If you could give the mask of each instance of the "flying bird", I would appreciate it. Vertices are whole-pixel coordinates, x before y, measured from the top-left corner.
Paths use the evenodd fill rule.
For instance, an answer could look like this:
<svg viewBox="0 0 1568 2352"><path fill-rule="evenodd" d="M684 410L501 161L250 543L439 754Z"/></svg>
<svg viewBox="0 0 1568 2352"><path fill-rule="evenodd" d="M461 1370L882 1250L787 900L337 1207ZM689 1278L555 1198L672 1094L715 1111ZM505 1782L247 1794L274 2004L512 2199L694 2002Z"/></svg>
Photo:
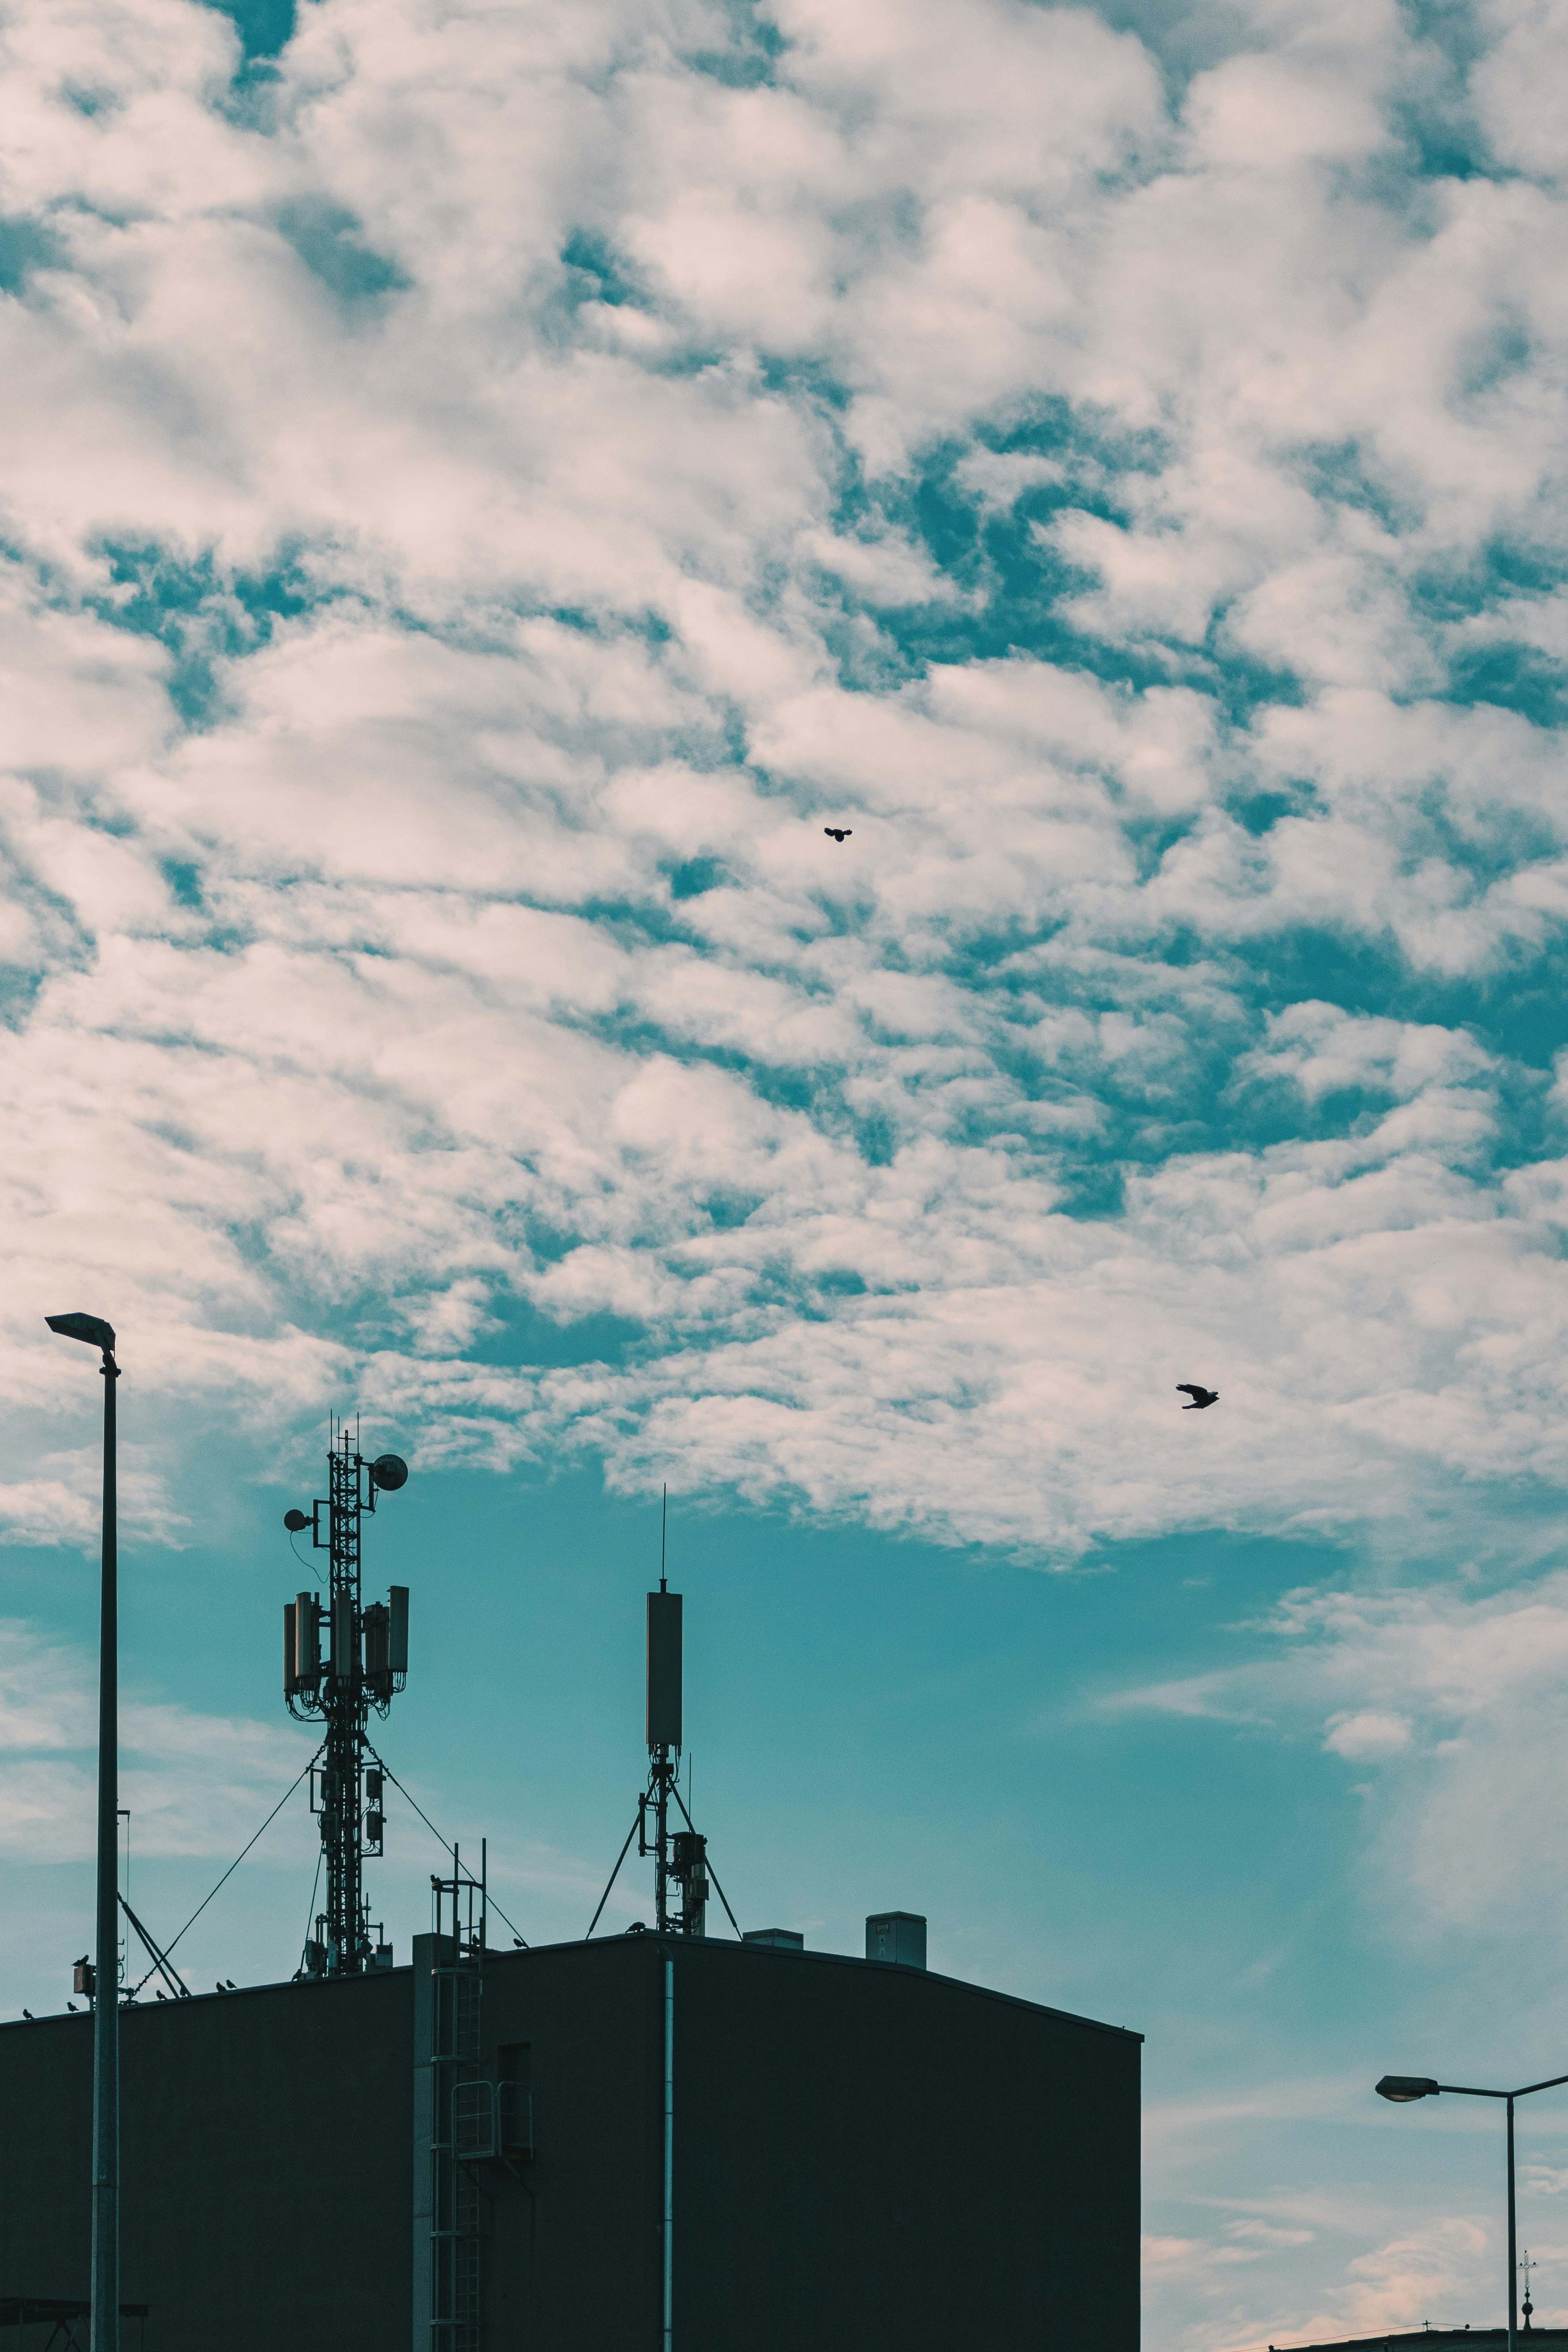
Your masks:
<svg viewBox="0 0 1568 2352"><path fill-rule="evenodd" d="M825 835L841 845L846 839L851 836L852 828L841 828L826 825L824 829Z"/></svg>
<svg viewBox="0 0 1568 2352"><path fill-rule="evenodd" d="M1204 1410L1218 1402L1218 1391L1207 1389L1196 1383L1185 1382L1176 1384L1178 1392L1184 1392L1192 1399L1192 1402L1183 1407L1183 1411Z"/></svg>

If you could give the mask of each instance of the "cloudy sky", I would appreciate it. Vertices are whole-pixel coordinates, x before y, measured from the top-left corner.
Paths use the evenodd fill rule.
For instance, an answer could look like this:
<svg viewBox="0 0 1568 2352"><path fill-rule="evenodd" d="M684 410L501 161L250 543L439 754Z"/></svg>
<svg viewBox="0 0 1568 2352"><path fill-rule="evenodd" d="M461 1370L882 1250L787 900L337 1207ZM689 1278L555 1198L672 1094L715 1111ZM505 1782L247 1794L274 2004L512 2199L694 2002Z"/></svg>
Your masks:
<svg viewBox="0 0 1568 2352"><path fill-rule="evenodd" d="M0 1314L0 2010L58 2006L89 1930L95 1414L91 1359L44 1334L43 1313L85 1306L122 1333L132 1884L171 1935L309 1756L275 1689L286 1504L320 1492L327 1414L353 1409L416 1473L375 1525L367 1573L414 1586L416 1670L385 1741L444 1834L489 1838L502 1901L532 1939L582 1932L637 1788L638 1612L668 1482L672 1568L691 1596L693 1795L736 1907L846 1950L876 1905L928 1911L934 1964L1147 2032L1147 2341L1196 2352L1501 2314L1500 2148L1489 2109L1393 2112L1369 2095L1385 2067L1518 2082L1562 2070L1568 1607L1558 1500L1568 1465L1567 240L1564 0L1109 0L1098 10L986 0L7 0L0 12L0 844L5 1280ZM193 1981L290 1970L309 1906L312 1829L296 1803L189 1937ZM1568 2109L1521 2110L1522 2220L1542 2310L1568 2317ZM402 1813L376 1897L405 1951L437 1846ZM1220 1388L1215 1412L1180 1413L1184 1379Z"/></svg>

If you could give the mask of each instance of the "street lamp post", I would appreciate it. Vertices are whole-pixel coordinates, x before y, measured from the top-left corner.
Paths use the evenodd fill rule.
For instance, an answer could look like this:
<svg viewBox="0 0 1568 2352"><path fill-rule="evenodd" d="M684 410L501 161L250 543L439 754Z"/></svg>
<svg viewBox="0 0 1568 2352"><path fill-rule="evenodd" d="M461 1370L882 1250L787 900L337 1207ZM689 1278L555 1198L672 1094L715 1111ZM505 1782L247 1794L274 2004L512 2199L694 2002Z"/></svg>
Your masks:
<svg viewBox="0 0 1568 2352"><path fill-rule="evenodd" d="M1443 2093L1501 2099L1506 2103L1506 2137L1508 2272L1508 2352L1515 2352L1517 2320L1517 2264L1514 2136L1514 2108L1517 2098L1568 2083L1568 2075L1532 2084L1510 2092L1441 2084L1431 2078L1384 2075L1374 2087L1379 2095L1395 2104L1405 2104Z"/></svg>
<svg viewBox="0 0 1568 2352"><path fill-rule="evenodd" d="M50 1329L100 1348L104 1388L100 1619L96 1962L93 2000L94 2031L90 2319L90 2352L119 2352L119 1992L117 1888L117 1573L116 1384L121 1373L114 1359L115 1333L110 1323L82 1312L45 1318Z"/></svg>

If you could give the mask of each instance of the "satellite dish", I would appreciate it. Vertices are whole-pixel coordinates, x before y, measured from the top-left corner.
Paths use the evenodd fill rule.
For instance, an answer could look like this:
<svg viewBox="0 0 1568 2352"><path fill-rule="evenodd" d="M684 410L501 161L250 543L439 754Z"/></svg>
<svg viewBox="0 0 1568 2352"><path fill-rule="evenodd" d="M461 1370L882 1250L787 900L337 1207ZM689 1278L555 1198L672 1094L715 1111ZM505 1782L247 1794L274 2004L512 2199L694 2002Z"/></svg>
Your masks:
<svg viewBox="0 0 1568 2352"><path fill-rule="evenodd" d="M382 1491L392 1492L400 1489L406 1482L409 1475L406 1462L392 1453L377 1458L371 1465L370 1474L374 1485Z"/></svg>
<svg viewBox="0 0 1568 2352"><path fill-rule="evenodd" d="M286 1529L291 1533L298 1533L311 1526L311 1520L309 1516L296 1508L291 1508L284 1515L284 1523Z"/></svg>

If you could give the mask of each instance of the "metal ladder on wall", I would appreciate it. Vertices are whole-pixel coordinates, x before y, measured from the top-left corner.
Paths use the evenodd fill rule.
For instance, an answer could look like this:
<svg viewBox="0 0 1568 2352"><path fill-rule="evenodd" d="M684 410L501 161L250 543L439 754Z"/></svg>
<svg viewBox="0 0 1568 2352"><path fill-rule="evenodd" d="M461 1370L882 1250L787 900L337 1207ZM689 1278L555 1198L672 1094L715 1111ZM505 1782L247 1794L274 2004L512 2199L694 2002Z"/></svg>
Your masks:
<svg viewBox="0 0 1568 2352"><path fill-rule="evenodd" d="M483 2352L481 2250L482 2203L479 2176L459 2147L459 2089L471 2085L479 2073L487 1914L487 1853L482 1843L479 1877L464 1871L455 1845L451 1879L433 1879L437 1964L434 1973L432 2188L432 2352Z"/></svg>

